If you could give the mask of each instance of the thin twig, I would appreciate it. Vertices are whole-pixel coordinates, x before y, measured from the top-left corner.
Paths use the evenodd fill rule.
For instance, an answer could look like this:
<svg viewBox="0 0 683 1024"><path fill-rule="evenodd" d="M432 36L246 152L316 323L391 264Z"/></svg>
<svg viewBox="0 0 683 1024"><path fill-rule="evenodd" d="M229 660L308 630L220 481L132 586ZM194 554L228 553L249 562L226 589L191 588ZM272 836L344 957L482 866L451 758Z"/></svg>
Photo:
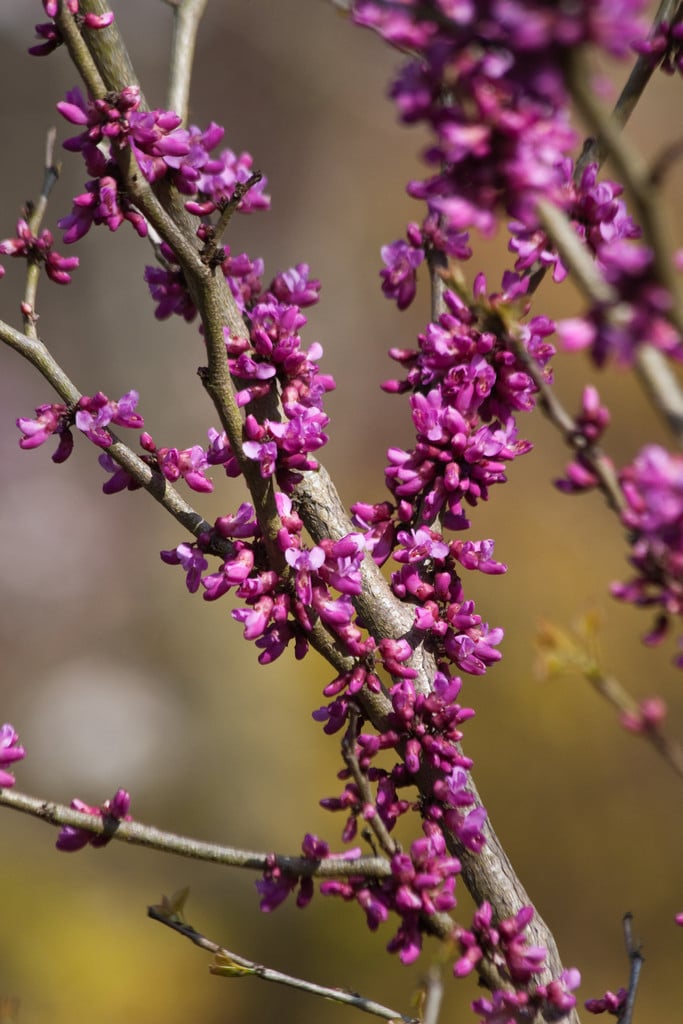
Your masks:
<svg viewBox="0 0 683 1024"><path fill-rule="evenodd" d="M595 631L593 626L589 632L585 627L574 635L550 624L545 624L539 631L537 641L542 656L543 674L557 674L565 670L572 670L580 673L595 690L614 708L618 711L623 720L642 721L642 711L637 702L615 676L603 672L597 656L591 649L595 644ZM678 775L683 778L683 749L679 743L666 737L658 724L647 722L636 734L648 741ZM585 623L591 621L587 616Z"/></svg>
<svg viewBox="0 0 683 1024"><path fill-rule="evenodd" d="M619 1016L619 1024L632 1024L635 1001L644 958L642 954L640 945L635 942L632 930L632 913L627 913L624 917L623 921L625 945L631 966L630 979L626 1002Z"/></svg>
<svg viewBox="0 0 683 1024"><path fill-rule="evenodd" d="M441 966L437 964L432 964L423 983L424 999L423 1003L422 1018L423 1024L437 1024L442 1006L444 992L443 973Z"/></svg>
<svg viewBox="0 0 683 1024"><path fill-rule="evenodd" d="M129 844L156 850L195 860L262 872L273 867L273 855L263 852L245 850L207 842L161 830L137 821L117 821L78 811L65 805L24 794L14 789L0 789L0 805L37 818L55 826L69 826ZM391 876L391 869L387 860L380 857L362 857L352 860L339 856L317 861L299 856L275 855L275 864L291 876L334 878L358 876L379 879Z"/></svg>
<svg viewBox="0 0 683 1024"><path fill-rule="evenodd" d="M200 22L206 8L208 0L181 0L172 4L174 21L171 57L167 108L180 116L183 124L187 123L191 79L196 40Z"/></svg>
<svg viewBox="0 0 683 1024"><path fill-rule="evenodd" d="M365 819L380 845L382 849L388 857L392 857L400 850L400 846L390 834L377 810L367 777L361 768L355 752L358 729L359 715L356 709L351 709L349 724L342 742L341 750L344 761L356 785L361 799L363 812L369 812Z"/></svg>
<svg viewBox="0 0 683 1024"><path fill-rule="evenodd" d="M625 507L625 499L612 463L597 445L588 445L583 435L578 430L574 419L567 411L554 390L546 381L539 366L531 356L525 346L511 332L505 345L515 353L517 359L536 385L538 396L538 403L547 417L561 432L566 443L588 464L598 480L599 486L609 506L619 514Z"/></svg>
<svg viewBox="0 0 683 1024"><path fill-rule="evenodd" d="M613 159L621 179L630 191L645 238L653 253L655 276L671 297L672 307L668 315L673 326L683 337L683 299L674 274L667 229L661 213L655 184L659 168L649 169L644 166L620 132L639 95L635 90L628 93L629 101L619 101L610 117L605 113L589 87L589 76L580 56L576 54L570 63L570 88L578 107L594 130L598 141L592 160L604 159L608 155ZM653 406L663 417L679 444L683 444L683 392L662 354L646 344L639 348L636 365L639 379ZM678 5L668 3L661 5L658 15L671 13L669 9ZM585 166L588 161L582 158L577 168Z"/></svg>
<svg viewBox="0 0 683 1024"><path fill-rule="evenodd" d="M56 128L50 128L46 137L43 181L39 201L31 208L27 221L32 235L37 236L47 209L50 194L59 177L62 166L54 161L54 149L56 134ZM27 266L26 281L22 305L24 328L28 336L32 338L37 338L35 313L37 290L41 272L40 263L36 260L29 260Z"/></svg>
<svg viewBox="0 0 683 1024"><path fill-rule="evenodd" d="M683 337L683 311L673 272L673 264L667 229L661 214L656 190L652 188L650 172L626 140L613 116L608 115L597 100L590 86L590 75L579 48L569 63L569 86L576 105L603 143L618 172L621 182L628 188L636 209L637 219L643 230L644 238L653 251L655 271L658 279L671 296L673 304L668 316L671 322Z"/></svg>
<svg viewBox="0 0 683 1024"><path fill-rule="evenodd" d="M392 1021L400 1021L404 1024L419 1024L416 1018L405 1015L348 990L323 986L283 973L247 959L223 947L202 935L189 925L174 917L170 917L155 907L148 907L148 916L182 935L200 948L214 954L216 959L209 969L212 973L232 977L253 976L272 983L279 984L315 995L343 1004L352 1006L361 1011Z"/></svg>
<svg viewBox="0 0 683 1024"><path fill-rule="evenodd" d="M113 441L106 451L118 465L125 470L146 490L186 529L196 536L212 530L211 526L179 493L162 475L154 470L126 445L118 439L113 432L109 431ZM0 340L16 351L31 363L50 384L67 406L74 408L82 397L81 393L60 366L42 341L22 333L0 320Z"/></svg>
<svg viewBox="0 0 683 1024"><path fill-rule="evenodd" d="M661 54L640 54L636 60L627 81L622 90L611 115L614 124L621 128L625 126L641 97L653 74L661 60ZM576 165L576 176L579 180L584 170L590 163L602 164L608 155L609 150L605 139L599 135L588 140ZM660 24L664 21L671 23L680 4L680 0L662 0L653 20L649 36L653 36Z"/></svg>
<svg viewBox="0 0 683 1024"><path fill-rule="evenodd" d="M627 715L635 720L641 715L638 705L618 679L611 675L602 673L597 666L593 664L585 668L584 673L587 679L596 691L623 715ZM683 778L683 749L680 744L670 739L664 735L659 727L643 727L638 734L648 741L670 766L676 774Z"/></svg>

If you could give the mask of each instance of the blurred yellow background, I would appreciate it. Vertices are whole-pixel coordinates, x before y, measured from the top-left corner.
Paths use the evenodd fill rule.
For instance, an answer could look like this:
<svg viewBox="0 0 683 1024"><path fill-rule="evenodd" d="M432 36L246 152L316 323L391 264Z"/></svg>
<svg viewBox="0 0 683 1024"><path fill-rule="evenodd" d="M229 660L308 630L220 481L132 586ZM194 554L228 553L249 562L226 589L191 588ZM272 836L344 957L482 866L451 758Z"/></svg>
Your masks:
<svg viewBox="0 0 683 1024"><path fill-rule="evenodd" d="M99 802L121 785L132 792L134 817L159 827L241 847L296 852L305 831L318 832L338 847L342 822L318 808L319 798L338 793L339 748L310 718L331 673L313 657L299 664L288 655L265 670L231 618L226 600L210 605L186 593L181 571L162 565L157 552L186 538L145 493L103 496L94 449L81 443L65 467L53 466L50 447L21 453L14 421L53 396L31 368L5 350L0 377L0 449L4 487L0 509L0 720L14 723L29 754L16 771L18 788L49 799ZM482 679L466 679L462 698L479 713L467 729L466 746L491 817L533 899L555 933L565 962L583 970L582 999L628 983L620 919L630 909L647 958L638 999L637 1024L659 1021L683 1004L682 937L672 914L683 909L681 783L644 743L622 732L613 713L578 677L543 684L534 677L534 637L542 617L566 626L592 606L604 614L604 664L638 697L661 692L670 705L669 730L677 736L683 720L683 677L671 664L673 645L647 652L638 641L650 619L609 599L607 584L628 574L622 531L599 497L564 498L551 486L568 459L561 440L538 414L519 421L536 450L512 467L510 483L473 514L473 538L496 537L496 556L510 565L508 575L465 581L485 620L505 628L504 661ZM227 239L233 251L264 256L267 276L303 260L323 282L322 302L311 311L305 340L320 340L339 389L328 398L331 440L324 459L346 500L382 500L385 447L411 443L406 404L377 388L395 369L385 353L391 345L412 346L428 315L425 290L409 313L401 316L379 293L379 250L420 213L403 192L425 138L398 126L385 87L399 59L373 36L351 27L323 0L211 2L200 33L190 120L203 127L212 119L226 126L225 144L250 151L268 179L273 212L232 221ZM383 951L390 930L369 935L360 910L317 898L304 914L288 904L269 917L259 914L253 875L114 845L73 855L56 853L48 827L0 808L0 996L20 998L20 1024L233 1022L276 1017L283 1022L352 1021L357 1013L251 980L209 977L207 956L146 918L145 907L187 884L192 888L186 916L198 929L243 955L326 984L349 986L405 1012L436 947L407 969ZM75 249L83 262L68 289L42 283L38 301L41 334L83 392L139 390L147 428L160 445L202 444L215 419L195 374L203 354L195 328L176 320L159 325L141 275L149 251L126 224L115 236L95 229ZM76 81L64 51L42 60L26 56L42 7L0 0L3 237L13 234L20 205L39 193L45 130L57 122L60 140L72 133L53 106ZM555 360L558 393L574 412L584 383L596 383L614 415L606 444L618 465L630 460L644 442L668 440L628 374L598 374L582 356ZM114 5L150 103L163 107L171 15L161 0ZM659 76L633 119L628 134L648 157L680 134L680 82ZM80 161L68 155L45 222L53 228L86 180ZM189 496L210 521L245 500L239 483L218 477L213 497ZM5 259L0 316L18 325L22 268ZM468 1020L474 983L448 980L443 1020ZM503 236L476 254L467 273L486 267L491 287L497 286L506 256ZM574 292L545 283L537 311L565 316L576 309ZM671 223L680 238L680 176L676 171L666 189Z"/></svg>

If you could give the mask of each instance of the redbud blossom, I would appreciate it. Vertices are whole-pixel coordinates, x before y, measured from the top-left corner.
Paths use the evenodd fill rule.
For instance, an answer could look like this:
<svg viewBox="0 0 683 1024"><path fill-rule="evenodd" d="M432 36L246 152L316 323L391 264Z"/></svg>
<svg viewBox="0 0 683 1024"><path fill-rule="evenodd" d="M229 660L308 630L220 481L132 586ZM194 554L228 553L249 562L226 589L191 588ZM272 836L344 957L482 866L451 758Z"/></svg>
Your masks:
<svg viewBox="0 0 683 1024"><path fill-rule="evenodd" d="M85 813L103 818L105 824L105 831L101 833L90 832L75 826L66 825L61 828L56 843L57 849L66 852L74 852L83 848L89 844L95 847L102 847L108 844L113 836L114 827L109 833L106 829L107 825L115 826L116 821L132 819L129 813L130 801L130 794L125 790L119 789L112 798L107 800L98 807L91 806L75 797L71 802L72 809Z"/></svg>
<svg viewBox="0 0 683 1024"><path fill-rule="evenodd" d="M14 776L4 767L25 758L25 750L19 743L19 737L12 725L6 723L0 727L0 787L11 788L15 782Z"/></svg>

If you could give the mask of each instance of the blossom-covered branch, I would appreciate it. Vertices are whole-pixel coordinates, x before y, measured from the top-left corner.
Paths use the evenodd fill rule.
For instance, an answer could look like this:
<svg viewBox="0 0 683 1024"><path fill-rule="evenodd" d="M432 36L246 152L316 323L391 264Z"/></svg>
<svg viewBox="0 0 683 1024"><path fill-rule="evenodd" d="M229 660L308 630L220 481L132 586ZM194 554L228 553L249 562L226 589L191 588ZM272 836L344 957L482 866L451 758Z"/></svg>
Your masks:
<svg viewBox="0 0 683 1024"><path fill-rule="evenodd" d="M572 157L578 141L569 112L573 94L621 166L631 159L576 78L584 47L623 59L633 42L677 67L678 28L663 21L646 40L640 0L550 6L546 3L357 0L348 5L353 22L374 30L408 57L391 89L403 122L427 126L426 175L407 186L423 211L400 239L382 247L381 290L403 310L416 299L418 269L426 263L431 277L431 318L413 346L398 345L389 352L398 370L382 387L408 404L414 437L386 452L386 500L344 506L319 457L328 439L327 395L336 385L322 365L322 346L303 342L307 308L319 301L320 283L302 261L267 278L262 260L230 249L231 218L268 209L267 180L250 155L222 147L223 128L186 124L189 67L176 47L171 75L175 109L150 109L112 14L101 0L42 0L48 22L38 27L40 57L64 45L86 89L71 88L57 107L74 132L63 145L84 164L88 180L59 225L69 246L100 226L115 231L126 224L152 244L153 262L143 273L160 320L175 315L198 325L207 360L198 373L219 423L207 429L208 443L182 447L159 444L146 429L139 435L140 455L118 441L110 428L142 429L137 393L81 395L36 334L35 281L41 272L64 285L75 263L53 252L52 238L27 221L0 249L28 264L24 334L0 324L0 338L34 364L62 398L16 420L24 450L56 438L55 463L66 460L79 433L98 449L108 494L146 487L191 533L160 557L182 571L187 589L211 602L233 594L231 614L266 666L291 649L298 660L317 649L332 670L314 717L328 735L341 738L341 789L320 802L341 817L345 844L360 836L385 854L375 874L359 870L360 850L333 857L328 842L308 833L301 844L306 871L273 854L260 857L259 906L269 912L292 896L302 908L318 893L357 904L371 930L393 919L395 930L386 947L408 965L418 957L428 933L452 942L454 977L476 972L490 993L472 1005L485 1022L574 1019L579 971L563 968L553 937L535 910L488 821L465 749L470 686L501 660L502 627L487 622L467 592L471 572L497 576L507 571L490 538L474 539L469 532L478 505L500 490L513 463L533 447L521 434L520 419L540 403L561 428L575 455L558 487L573 495L599 486L629 532L635 578L613 588L616 597L661 609L650 642L663 637L671 617L682 614L680 461L651 445L618 475L599 446L610 416L594 388L586 388L578 417L570 417L552 392L553 332L568 350L586 349L597 366L633 366L646 342L670 359L683 360L678 302L655 206L642 188L637 198L640 225L629 216L619 183L599 180L597 162L578 169ZM121 790L97 808L83 803L39 814L65 817L58 845L69 851L133 835L128 792ZM511 263L496 287L479 271L468 286L461 266L474 255L473 234L491 235L500 217L508 217ZM559 283L572 272L584 290L587 309L559 324L532 310L535 286L545 270ZM179 498L171 483L207 494L221 476L244 479L249 498L210 523ZM462 877L477 905L471 923L455 919L456 886ZM188 15L184 49L192 48L204 4L185 0L175 13ZM411 817L419 831L402 845L396 824ZM16 756L18 737L6 731L4 760ZM35 809L12 793L0 802L37 814ZM322 877L320 866L340 861L350 870ZM646 180L631 170L625 179L639 190Z"/></svg>
<svg viewBox="0 0 683 1024"><path fill-rule="evenodd" d="M262 872L275 866L294 880L311 877L332 878L362 875L368 878L385 878L391 874L389 863L385 858L341 855L318 860L304 856L290 856L240 849L182 836L124 817L109 820L106 813L94 813L25 794L14 789L0 788L0 806L4 806L36 818L59 828L87 834L201 861ZM2 735L0 730L0 764L9 762L9 750L13 750L12 759L16 760L24 756L23 748L9 747L3 754ZM0 775L0 786L8 787L8 780L5 773Z"/></svg>

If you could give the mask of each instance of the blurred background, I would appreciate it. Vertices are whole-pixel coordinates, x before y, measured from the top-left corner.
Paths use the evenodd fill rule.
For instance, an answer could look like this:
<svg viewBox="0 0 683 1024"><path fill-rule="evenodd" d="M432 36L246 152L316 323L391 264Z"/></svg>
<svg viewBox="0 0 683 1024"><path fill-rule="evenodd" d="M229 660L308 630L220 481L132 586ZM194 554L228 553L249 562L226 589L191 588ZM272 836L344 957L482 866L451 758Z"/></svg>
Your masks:
<svg viewBox="0 0 683 1024"><path fill-rule="evenodd" d="M50 462L51 446L21 453L14 421L54 397L33 369L8 350L0 353L0 453L3 481L0 509L0 720L14 723L29 754L17 770L17 788L47 799L100 802L121 786L132 791L134 817L165 829L242 847L295 853L306 830L323 835L338 849L342 822L318 808L319 798L338 793L339 748L311 719L331 672L312 656L300 664L287 656L263 670L223 601L211 605L186 592L181 571L162 565L158 553L186 537L144 492L105 497L95 451L83 442L62 468ZM513 465L509 483L473 514L473 538L496 537L496 556L510 566L507 576L466 580L483 618L505 628L504 660L481 679L466 679L462 700L478 710L465 738L492 821L538 908L554 930L565 964L581 967L583 999L628 984L620 918L630 909L647 958L638 999L638 1024L657 1021L683 1002L682 937L672 919L683 908L681 782L645 743L621 731L613 712L579 677L543 682L534 674L534 636L544 618L567 628L590 608L602 614L603 663L639 698L658 692L670 703L669 731L681 734L683 677L672 665L673 643L649 652L638 641L651 625L648 616L610 601L608 583L628 576L622 531L600 497L564 498L551 486L568 459L560 439L538 414L519 422L536 451ZM203 128L212 119L226 126L225 144L252 153L273 198L272 213L233 219L227 240L234 251L264 256L267 275L306 260L323 283L322 302L311 311L304 339L324 344L323 366L339 383L328 401L331 441L323 457L346 501L382 499L386 447L411 443L407 405L377 387L394 372L387 348L411 345L428 318L426 290L403 316L379 293L380 248L420 214L403 193L425 138L398 125L385 91L399 58L372 35L353 28L324 0L233 0L209 5L199 36L191 119ZM70 856L54 852L55 833L37 821L0 809L0 996L20 999L20 1024L233 1022L269 1018L302 1023L357 1021L355 1012L254 981L209 977L208 956L146 918L145 907L189 884L187 917L196 928L242 955L328 985L348 986L405 1012L437 948L429 943L419 963L405 969L383 950L392 932L368 933L360 910L317 898L304 914L288 903L268 918L259 913L253 874L166 857L119 844ZM114 235L95 229L76 248L82 264L68 289L43 282L38 296L41 335L83 393L139 391L146 426L159 444L182 447L203 442L215 418L195 374L203 355L195 328L177 319L159 325L141 275L150 252L127 225ZM41 60L26 55L41 6L0 0L3 237L12 235L22 203L39 194L45 133L56 122L61 140L72 133L53 106L76 79L63 51ZM626 373L597 374L585 358L559 355L555 362L558 393L573 412L585 383L596 383L614 416L606 443L618 466L631 460L644 442L670 442ZM113 4L150 103L163 107L172 13L160 0ZM659 75L639 107L627 132L647 159L680 133L680 82ZM53 229L85 182L81 163L68 155L45 223ZM214 496L189 496L207 519L235 509L245 496L238 483L217 478ZM18 327L23 266L7 259L0 295L1 316ZM467 273L485 268L492 288L508 262L503 236L478 248ZM444 1020L467 1020L475 985L447 978ZM576 311L576 293L545 282L537 310L557 316ZM668 211L680 245L680 172L667 183ZM626 71L606 68L618 86ZM463 895L462 921L472 912Z"/></svg>

